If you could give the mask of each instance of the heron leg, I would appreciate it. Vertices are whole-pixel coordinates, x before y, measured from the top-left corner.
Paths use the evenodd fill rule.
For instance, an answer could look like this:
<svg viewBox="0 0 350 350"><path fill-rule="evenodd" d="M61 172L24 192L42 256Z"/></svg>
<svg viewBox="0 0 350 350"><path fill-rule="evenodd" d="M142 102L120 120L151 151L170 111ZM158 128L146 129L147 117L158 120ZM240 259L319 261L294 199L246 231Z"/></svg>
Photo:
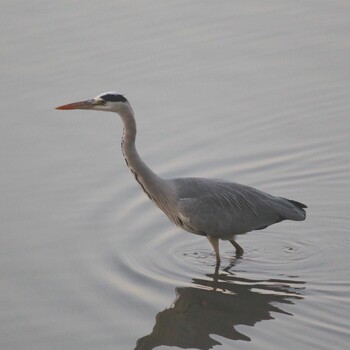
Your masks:
<svg viewBox="0 0 350 350"><path fill-rule="evenodd" d="M208 235L207 236L207 237L213 248L215 252L217 264L220 264L220 260L219 245L219 239L215 237Z"/></svg>
<svg viewBox="0 0 350 350"><path fill-rule="evenodd" d="M230 243L235 247L236 251L236 255L239 256L243 255L244 250L243 249L236 241L232 239L231 241L230 239Z"/></svg>

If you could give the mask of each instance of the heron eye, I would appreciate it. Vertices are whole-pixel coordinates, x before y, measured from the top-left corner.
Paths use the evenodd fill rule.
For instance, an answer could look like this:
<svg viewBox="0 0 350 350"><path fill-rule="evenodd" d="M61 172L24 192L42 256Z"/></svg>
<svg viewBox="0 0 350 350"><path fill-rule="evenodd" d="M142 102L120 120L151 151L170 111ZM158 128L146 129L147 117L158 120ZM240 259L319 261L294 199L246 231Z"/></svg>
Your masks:
<svg viewBox="0 0 350 350"><path fill-rule="evenodd" d="M105 101L102 99L98 100L94 103L97 105L106 105L106 101Z"/></svg>

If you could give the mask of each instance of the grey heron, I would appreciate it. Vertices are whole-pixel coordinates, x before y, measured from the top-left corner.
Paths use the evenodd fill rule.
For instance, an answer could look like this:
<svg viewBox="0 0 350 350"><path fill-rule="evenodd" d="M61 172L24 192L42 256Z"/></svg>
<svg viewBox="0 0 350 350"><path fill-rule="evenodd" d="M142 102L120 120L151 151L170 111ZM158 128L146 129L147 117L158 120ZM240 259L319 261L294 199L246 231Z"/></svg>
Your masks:
<svg viewBox="0 0 350 350"><path fill-rule="evenodd" d="M184 178L164 179L153 172L140 157L135 146L136 132L136 123L133 110L127 99L117 92L112 91L103 93L91 99L64 105L55 108L61 110L69 110L76 109L106 111L118 113L124 124L121 147L127 165L146 194L167 216L173 223L184 230L194 234L206 236L214 249L217 263L220 264L219 239L227 240L235 247L237 256L243 255L243 249L236 241L236 236L250 231L263 229L271 225L284 220L302 221L306 218L305 204L281 197L277 197L248 186L228 181L215 179L190 177Z"/></svg>

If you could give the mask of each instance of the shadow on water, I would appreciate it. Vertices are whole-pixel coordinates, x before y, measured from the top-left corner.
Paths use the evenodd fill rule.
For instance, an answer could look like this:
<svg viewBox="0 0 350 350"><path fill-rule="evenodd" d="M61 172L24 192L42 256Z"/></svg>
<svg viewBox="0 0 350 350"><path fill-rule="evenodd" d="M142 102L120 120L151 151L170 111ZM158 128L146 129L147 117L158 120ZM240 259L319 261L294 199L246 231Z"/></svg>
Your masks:
<svg viewBox="0 0 350 350"><path fill-rule="evenodd" d="M162 345L184 348L210 349L216 345L222 344L209 336L212 334L217 335L233 340L251 341L248 336L234 328L239 325L254 326L258 321L274 319L271 313L292 314L283 310L281 304L294 304L295 300L302 299L305 282L288 279L273 279L263 280L242 278L235 275L228 267L222 271L215 270L214 274L207 274L206 278L200 279L196 278L192 280L194 287L176 287L176 298L171 307L159 312L156 317L156 323L151 333L138 340L135 350L149 350Z"/></svg>

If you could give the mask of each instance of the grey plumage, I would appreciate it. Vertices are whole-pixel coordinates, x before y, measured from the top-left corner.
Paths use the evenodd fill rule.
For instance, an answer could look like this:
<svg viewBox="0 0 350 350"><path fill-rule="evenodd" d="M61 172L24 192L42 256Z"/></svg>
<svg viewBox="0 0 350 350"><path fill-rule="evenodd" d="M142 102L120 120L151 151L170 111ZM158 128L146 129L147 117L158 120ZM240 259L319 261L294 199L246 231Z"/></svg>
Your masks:
<svg viewBox="0 0 350 350"><path fill-rule="evenodd" d="M209 235L222 239L227 240L233 239L234 235L240 234L263 228L286 219L293 220L305 220L305 211L286 199L273 196L253 188L239 184L226 181L209 179L195 178L174 179L177 192L177 199L180 217L188 226L193 228L194 233Z"/></svg>
<svg viewBox="0 0 350 350"><path fill-rule="evenodd" d="M126 163L146 194L168 217L174 224L189 232L207 237L215 251L217 262L220 263L220 258L218 240L228 240L235 246L237 254L242 254L243 250L235 240L236 235L242 234L250 231L263 229L275 223L285 220L303 221L306 216L305 210L306 206L299 202L280 197L276 197L251 187L223 180L200 178L188 178L164 179L155 174L141 159L135 147L136 131L136 124L131 106L125 97L115 92L106 92L93 99L57 107L62 110L75 109L87 109L117 112L123 120L124 128L121 144Z"/></svg>

